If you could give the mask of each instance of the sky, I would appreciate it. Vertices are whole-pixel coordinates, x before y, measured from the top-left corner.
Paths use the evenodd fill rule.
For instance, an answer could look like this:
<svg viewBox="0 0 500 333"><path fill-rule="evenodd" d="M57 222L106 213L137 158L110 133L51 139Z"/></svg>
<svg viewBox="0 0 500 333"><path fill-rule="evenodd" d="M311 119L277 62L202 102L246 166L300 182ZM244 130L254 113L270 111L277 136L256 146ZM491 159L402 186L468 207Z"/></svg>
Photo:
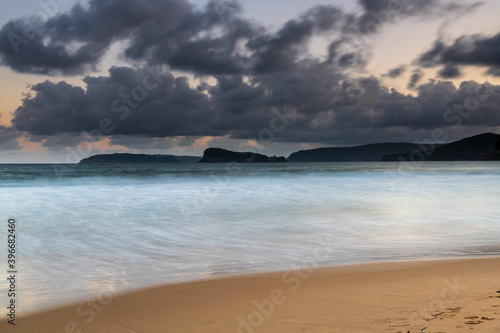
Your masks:
<svg viewBox="0 0 500 333"><path fill-rule="evenodd" d="M200 155L209 147L287 156L294 151L319 147L357 145L378 142L442 143L485 132L500 132L500 1L390 0L329 1L227 0L29 0L18 2L0 1L0 163L74 163L94 154L121 152L157 154Z"/></svg>

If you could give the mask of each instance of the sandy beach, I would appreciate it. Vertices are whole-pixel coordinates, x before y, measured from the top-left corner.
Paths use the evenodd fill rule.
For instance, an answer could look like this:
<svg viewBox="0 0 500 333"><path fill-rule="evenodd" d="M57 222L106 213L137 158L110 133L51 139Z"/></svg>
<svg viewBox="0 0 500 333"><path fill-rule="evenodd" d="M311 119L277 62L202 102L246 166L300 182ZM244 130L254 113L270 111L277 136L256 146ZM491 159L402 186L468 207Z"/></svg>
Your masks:
<svg viewBox="0 0 500 333"><path fill-rule="evenodd" d="M109 293L100 293L82 302L23 317L16 318L16 326L8 325L5 316L0 325L0 332L45 332L49 333L74 332L110 333L117 332L236 332L241 333L264 332L487 332L500 332L500 257L484 258L380 263L296 270L284 272L232 277L161 286L116 295Z"/></svg>

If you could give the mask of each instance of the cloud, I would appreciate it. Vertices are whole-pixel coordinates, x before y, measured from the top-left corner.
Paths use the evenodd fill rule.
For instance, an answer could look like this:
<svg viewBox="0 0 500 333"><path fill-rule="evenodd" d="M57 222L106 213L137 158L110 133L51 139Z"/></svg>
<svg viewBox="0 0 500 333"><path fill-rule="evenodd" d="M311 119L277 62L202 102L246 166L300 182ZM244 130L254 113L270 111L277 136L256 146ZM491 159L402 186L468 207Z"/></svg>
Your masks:
<svg viewBox="0 0 500 333"><path fill-rule="evenodd" d="M457 66L453 64L446 64L438 73L440 77L445 78L456 78L461 76L460 70L459 70L458 66Z"/></svg>
<svg viewBox="0 0 500 333"><path fill-rule="evenodd" d="M497 113L500 103L493 92L465 117L453 108L481 89L479 83L468 81L457 88L449 81L436 81L420 84L424 72L418 68L413 71L407 88L415 90L414 97L386 87L375 77L350 78L348 67L363 67L370 53L368 44L353 46L352 39L376 33L381 26L411 15L433 15L464 8L435 0L403 1L397 9L390 0L360 1L362 11L358 14L347 13L337 7L324 5L311 8L272 32L241 17L239 5L231 3L226 7L215 1L209 2L205 8L198 10L185 0L92 0L86 8L76 4L71 11L37 23L31 36L24 36L29 18L9 21L0 31L0 57L2 64L21 72L44 74L65 74L86 73L97 65L110 46L117 41L127 41L123 56L137 67L112 67L107 76L84 76L84 88L63 81L53 82L49 80L33 85L15 112L12 121L14 128L51 149L75 145L89 137L97 141L108 137L110 143L137 149L164 149L192 144L199 137L209 137L256 141L263 132L277 142L328 142L350 143L376 138L395 141L412 133L423 133L438 127L447 128L465 126L482 129L500 125ZM445 57L450 46L439 40L432 49L421 56L419 64L423 66L446 65L440 74L444 79L460 75L457 61ZM329 36L328 58L324 60L309 54L308 45L315 36ZM174 69L198 76L210 76L209 83L196 84L186 76L171 74ZM402 66L389 70L388 77L399 77L407 67ZM17 53L12 43L12 32L28 40L17 40ZM484 46L476 36L469 44ZM370 22L379 27L374 30L365 30Z"/></svg>
<svg viewBox="0 0 500 333"><path fill-rule="evenodd" d="M186 0L90 0L86 7L77 4L69 11L44 20L40 17L28 17L9 21L0 30L0 63L18 72L48 75L73 75L87 73L95 69L102 58L115 42L124 41L128 46L122 55L129 61L145 62L151 65L168 65L171 69L187 71L200 75L242 74L249 75L293 70L295 65L306 58L315 59L308 54L307 46L312 37L328 33L335 36L330 48L329 64L342 68L353 66L364 66L366 56L347 44L355 37L362 38L377 32L371 26L381 27L400 18L415 15L452 12L463 8L460 4L445 5L443 1L433 0L393 1L389 0L360 0L362 10L359 15L348 13L337 7L329 5L319 5L288 21L277 32L270 32L261 26L244 18L237 3L212 0L202 9L197 9Z"/></svg>
<svg viewBox="0 0 500 333"><path fill-rule="evenodd" d="M382 24L394 21L402 16L417 15L425 12L429 13L432 8L437 8L440 2L435 0L424 0L410 1L404 0L400 1L382 0L360 0L359 2L365 13L359 17L356 24L361 31L365 33L370 33L378 31Z"/></svg>
<svg viewBox="0 0 500 333"><path fill-rule="evenodd" d="M254 39L248 44L250 49L254 51L253 61L254 63L253 70L257 73L267 73L271 72L292 70L298 62L298 58L303 54L305 44L313 35L317 35L330 30L338 28L344 18L344 14L340 9L330 6L317 6L308 11L298 20L289 20L276 34L265 34Z"/></svg>
<svg viewBox="0 0 500 333"><path fill-rule="evenodd" d="M243 72L248 65L249 57L245 54L248 50L242 45L258 34L259 28L238 16L239 7L235 5L221 17L221 7L213 1L208 3L204 11L197 12L193 10L175 16L175 20L170 20L168 25L162 25L155 21L151 21L138 27L130 36L130 46L126 49L125 54L128 58L135 60L145 60L152 64L168 64L171 68L176 69L195 72L199 74L227 74Z"/></svg>
<svg viewBox="0 0 500 333"><path fill-rule="evenodd" d="M17 131L14 129L15 128L2 126L0 124L0 150L19 150L22 148L18 140L23 134L23 133Z"/></svg>
<svg viewBox="0 0 500 333"><path fill-rule="evenodd" d="M470 65L488 67L490 73L496 73L500 68L500 50L497 45L500 45L500 33L493 36L483 36L479 35L463 36L459 37L449 44L441 40L436 40L431 48L418 58L418 62L425 67L430 67L442 65L446 66L441 71L444 77L454 77L458 71L458 66ZM449 74L453 76L446 76Z"/></svg>
<svg viewBox="0 0 500 333"><path fill-rule="evenodd" d="M335 63L341 67L356 67L363 68L367 62L367 59L370 55L370 46L372 40L372 36L378 33L387 25L396 23L407 17L417 17L427 19L439 17L439 18L452 16L458 13L469 11L481 5L481 3L477 2L470 4L454 3L437 0L404 0L400 1L384 0L359 0L361 7L360 15L354 15L346 13L343 17L343 23L341 29L342 33L338 38L331 42L328 48L328 63L335 64Z"/></svg>
<svg viewBox="0 0 500 333"><path fill-rule="evenodd" d="M409 88L407 89L415 89L418 83L419 83L423 76L423 72L419 69L415 69L412 73L411 77L407 87Z"/></svg>
<svg viewBox="0 0 500 333"><path fill-rule="evenodd" d="M482 85L473 81L464 81L458 89L449 81L431 81L416 87L416 96L408 95L386 87L375 77L349 79L329 69L325 64L317 62L304 62L293 72L287 72L270 76L257 76L249 80L240 75L220 75L215 83L192 86L186 77L176 77L167 71L154 71L150 68L136 68L114 67L106 77L85 77L85 89L63 82L55 83L48 81L32 86L32 91L15 112L12 122L16 129L35 136L81 135L97 139L109 137L111 143L136 148L145 147L149 141L152 146L169 148L170 144L183 145L174 138L179 137L192 143L196 138L208 136L242 140L259 140L259 136L271 137L274 142L310 142L357 141L371 136L390 137L394 140L409 133L430 131L435 128L457 128L466 126L480 130L500 125L500 86ZM43 145L60 145L62 140L48 140Z"/></svg>
<svg viewBox="0 0 500 333"><path fill-rule="evenodd" d="M57 41L50 38L47 40L44 33L45 27L38 29L33 17L32 20L26 19L10 21L0 29L0 58L1 64L7 66L16 71L24 73L45 74L55 74L59 73L68 74L81 74L84 70L91 69L104 54L107 45L87 42L84 46L71 50L71 44L76 45L76 40L68 44L63 41Z"/></svg>
<svg viewBox="0 0 500 333"><path fill-rule="evenodd" d="M54 152L58 152L79 146L81 144L86 142L86 137L81 135L81 133L73 132L75 133L63 133L59 135L36 135L29 132L24 132L16 131L21 134L24 134L26 141L37 143L42 147L47 148L48 151Z"/></svg>
<svg viewBox="0 0 500 333"><path fill-rule="evenodd" d="M400 76L406 71L406 67L405 65L401 65L401 66L391 69L388 73L383 76L387 76L391 78L396 78Z"/></svg>
<svg viewBox="0 0 500 333"><path fill-rule="evenodd" d="M372 34L378 32L386 23L395 23L403 18L411 16L430 17L440 17L469 11L481 5L480 1L470 4L466 4L442 1L440 0L400 0L396 1L392 0L358 0L363 10L363 14L353 21L351 26L365 34Z"/></svg>
<svg viewBox="0 0 500 333"><path fill-rule="evenodd" d="M0 52L2 64L8 66L17 71L41 74L78 74L83 73L95 66L105 53L108 48L117 40L129 38L133 31L145 26L154 25L164 30L175 27L180 21L193 13L192 7L186 0L90 0L87 10L77 3L69 12L57 15L45 21L40 17L31 17L9 21L0 31Z"/></svg>
<svg viewBox="0 0 500 333"><path fill-rule="evenodd" d="M175 77L168 72L145 69L135 69L123 67L114 67L109 70L110 75L106 77L94 77L88 76L83 79L86 89L71 85L63 81L56 83L49 81L42 82L31 87L34 96L27 95L22 104L15 112L12 122L19 131L26 131L34 135L57 135L61 133L72 133L100 131L104 134L109 131L119 135L128 135L141 134L160 137L183 135L204 135L217 134L217 131L204 130L211 113L211 106L208 97L200 91L190 88L185 77Z"/></svg>

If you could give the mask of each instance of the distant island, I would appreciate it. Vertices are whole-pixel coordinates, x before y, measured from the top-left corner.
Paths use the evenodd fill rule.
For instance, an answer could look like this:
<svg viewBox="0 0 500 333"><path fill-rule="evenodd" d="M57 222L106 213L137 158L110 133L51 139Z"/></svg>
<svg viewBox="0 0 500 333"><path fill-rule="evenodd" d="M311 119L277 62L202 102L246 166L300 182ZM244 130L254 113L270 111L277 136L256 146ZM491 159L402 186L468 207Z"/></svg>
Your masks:
<svg viewBox="0 0 500 333"><path fill-rule="evenodd" d="M242 163L254 163L277 162L287 162L286 157L277 157L275 156L269 157L265 155L249 152L235 152L219 148L209 148L204 151L203 157L198 163L227 163L231 162Z"/></svg>
<svg viewBox="0 0 500 333"><path fill-rule="evenodd" d="M209 148L204 151L203 157L194 156L156 155L121 153L96 155L83 159L79 163L85 164L96 163L225 163L233 162L240 163L295 162L378 162L421 161L500 161L500 135L492 133L484 133L446 144L436 144L434 149L427 149L422 145L410 143L380 143L349 147L329 147L298 151L291 154L288 158L272 156L249 152L235 152L220 148Z"/></svg>
<svg viewBox="0 0 500 333"><path fill-rule="evenodd" d="M171 155L173 156L181 163L198 163L201 159L203 157L199 156L185 156Z"/></svg>
<svg viewBox="0 0 500 333"><path fill-rule="evenodd" d="M397 154L409 152L421 149L419 145L410 143L378 143L372 144L349 147L329 147L306 150L302 150L291 154L286 161L290 162L379 162L385 155L392 154Z"/></svg>
<svg viewBox="0 0 500 333"><path fill-rule="evenodd" d="M494 148L492 154L486 156L481 160L488 161L500 161L500 136L495 143L494 146Z"/></svg>
<svg viewBox="0 0 500 333"><path fill-rule="evenodd" d="M82 159L79 163L84 164L90 164L92 163L97 164L120 163L195 163L199 161L201 157L191 156L158 155L139 154L121 153L116 153L112 154L101 154Z"/></svg>
<svg viewBox="0 0 500 333"><path fill-rule="evenodd" d="M495 150L494 145L498 142L500 135L492 133L484 133L440 146L430 150L407 152L403 154L393 154L384 156L380 161L476 161L483 160L488 157L492 159L497 158L500 154L491 154Z"/></svg>

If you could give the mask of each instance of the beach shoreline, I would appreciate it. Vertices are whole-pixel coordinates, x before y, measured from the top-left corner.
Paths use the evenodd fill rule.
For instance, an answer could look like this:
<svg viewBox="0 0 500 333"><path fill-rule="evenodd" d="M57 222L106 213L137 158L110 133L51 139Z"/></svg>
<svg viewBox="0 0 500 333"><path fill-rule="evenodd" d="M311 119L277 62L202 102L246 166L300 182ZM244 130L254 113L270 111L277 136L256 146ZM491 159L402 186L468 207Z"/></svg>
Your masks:
<svg viewBox="0 0 500 333"><path fill-rule="evenodd" d="M476 332L491 332L500 330L500 257L468 258L371 263L319 268L312 267L280 272L224 277L207 280L178 283L119 293L99 292L83 301L16 318L16 326L9 324L5 318L0 324L0 332L218 332L406 332L468 332L472 329Z"/></svg>

